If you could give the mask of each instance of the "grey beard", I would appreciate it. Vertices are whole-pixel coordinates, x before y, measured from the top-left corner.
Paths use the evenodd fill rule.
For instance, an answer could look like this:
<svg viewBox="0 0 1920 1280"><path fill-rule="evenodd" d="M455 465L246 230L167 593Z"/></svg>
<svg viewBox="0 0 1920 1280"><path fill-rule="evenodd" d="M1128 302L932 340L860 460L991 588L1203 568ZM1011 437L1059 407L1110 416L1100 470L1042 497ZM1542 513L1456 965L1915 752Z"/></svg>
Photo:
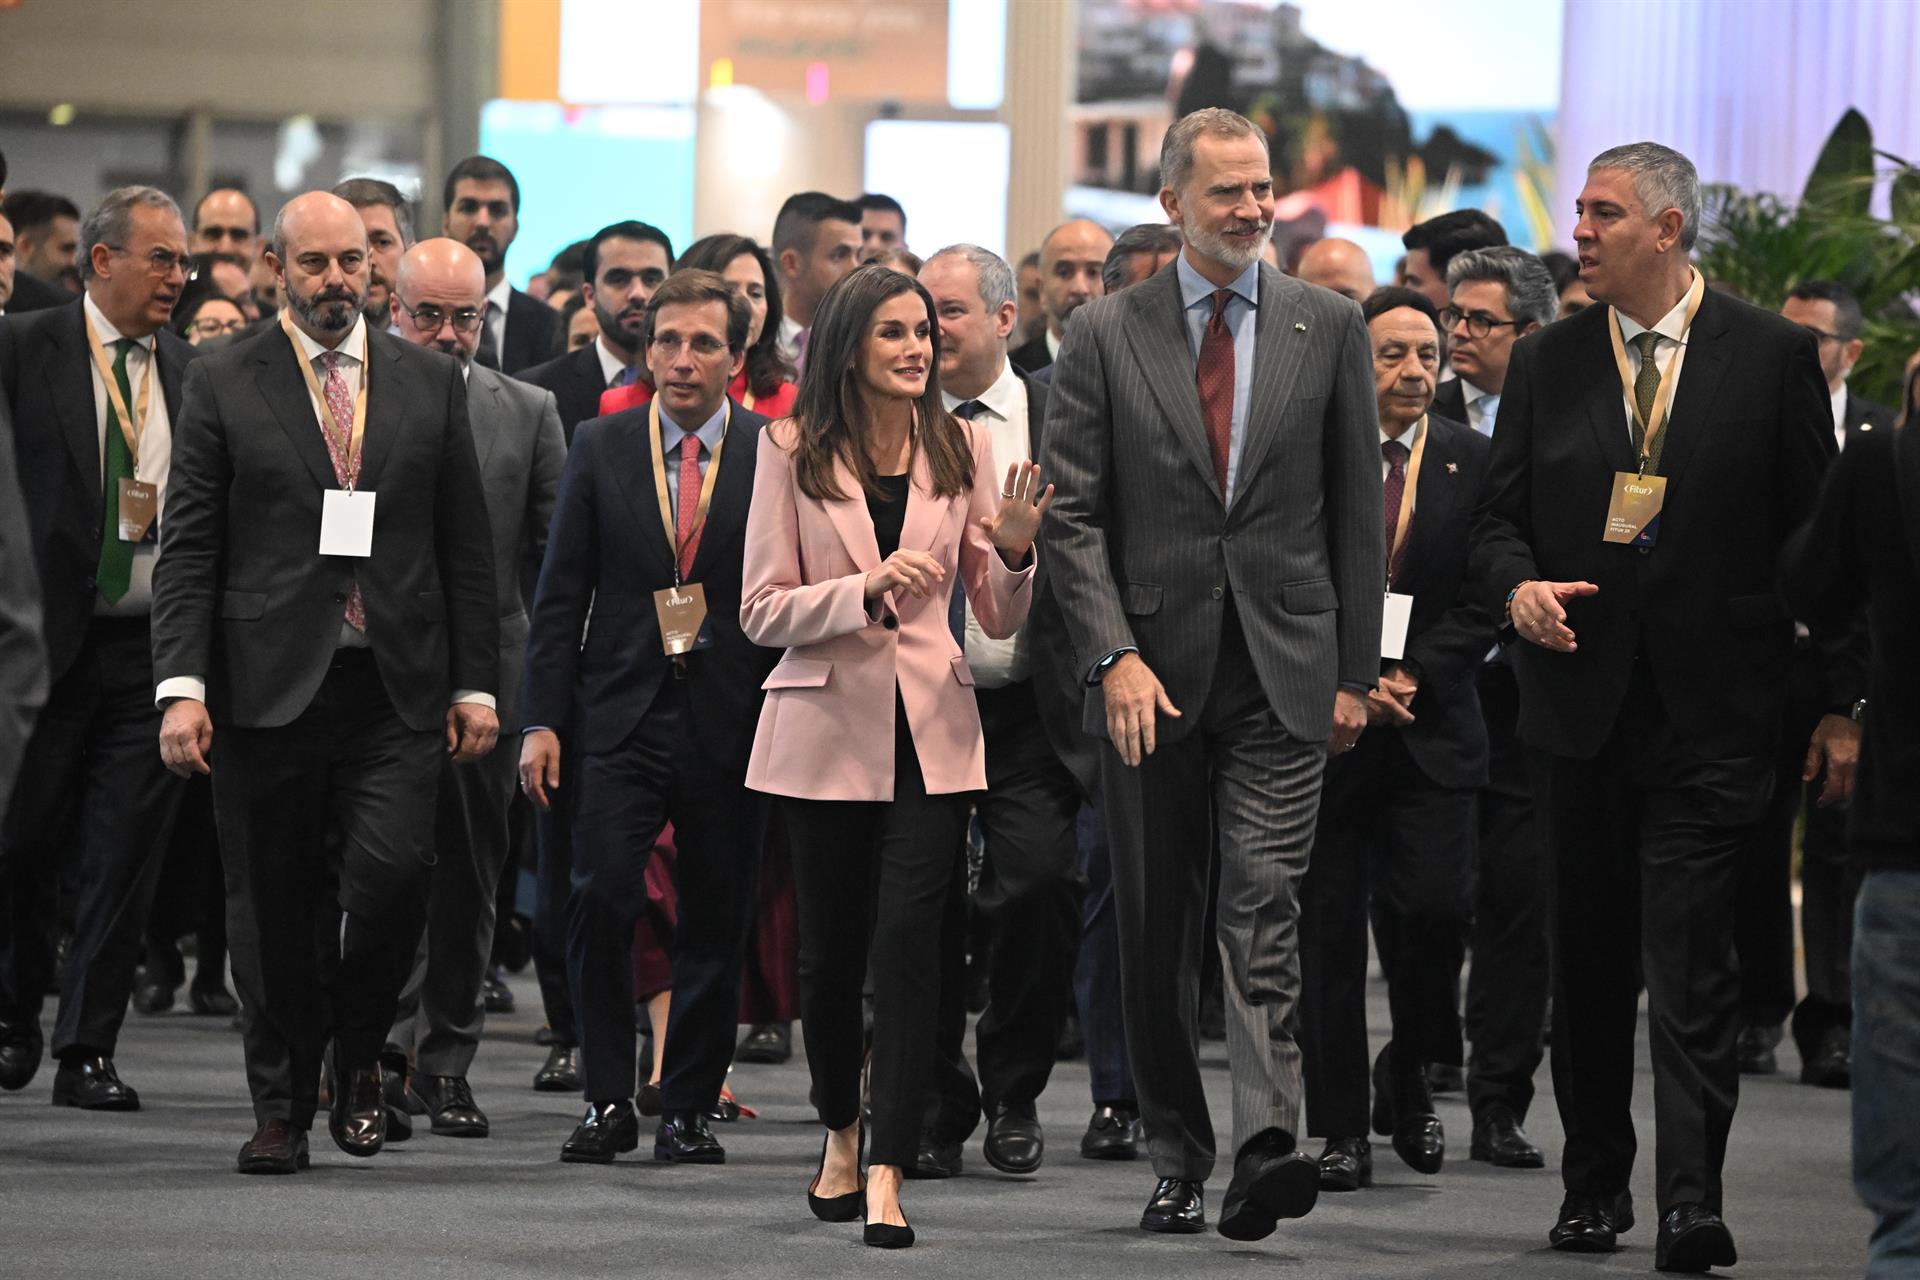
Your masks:
<svg viewBox="0 0 1920 1280"><path fill-rule="evenodd" d="M296 314L312 328L328 332L343 332L352 328L355 321L364 313L364 297L353 300L343 320L336 322L330 317L320 314L320 307L334 305L342 300L330 299L323 302L303 298L289 290L289 302Z"/></svg>

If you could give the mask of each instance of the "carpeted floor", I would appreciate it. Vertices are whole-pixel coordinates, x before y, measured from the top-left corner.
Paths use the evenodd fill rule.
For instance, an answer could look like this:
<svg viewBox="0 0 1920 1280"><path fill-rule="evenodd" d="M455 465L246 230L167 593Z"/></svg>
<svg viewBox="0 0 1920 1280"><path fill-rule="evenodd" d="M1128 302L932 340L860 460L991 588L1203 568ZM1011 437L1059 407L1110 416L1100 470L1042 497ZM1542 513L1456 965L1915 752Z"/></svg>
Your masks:
<svg viewBox="0 0 1920 1280"><path fill-rule="evenodd" d="M578 1102L527 1087L545 1052L533 1043L537 1012L494 1019L471 1079L494 1133L482 1142L420 1136L369 1161L350 1160L316 1126L313 1170L292 1178L244 1178L233 1173L233 1153L251 1132L238 1037L220 1019L130 1016L116 1062L146 1104L138 1115L97 1115L50 1107L51 1065L21 1094L0 1095L0 1277L492 1277L921 1275L1023 1280L1253 1274L1305 1277L1590 1277L1645 1274L1652 1269L1651 1086L1643 1065L1638 1098L1643 1150L1633 1190L1643 1221L1611 1257L1554 1254L1543 1243L1560 1198L1557 1124L1545 1069L1529 1132L1550 1152L1547 1172L1501 1171L1465 1160L1469 1117L1458 1096L1440 1102L1453 1150L1442 1174L1423 1179L1377 1145L1377 1186L1354 1195L1323 1196L1314 1214L1249 1247L1216 1236L1160 1238L1134 1226L1153 1181L1148 1165L1088 1163L1076 1151L1088 1110L1085 1067L1062 1063L1041 1105L1050 1145L1045 1167L1029 1180L996 1175L970 1143L962 1179L909 1185L905 1203L921 1244L901 1255L861 1248L858 1227L815 1223L801 1199L821 1145L808 1109L805 1065L737 1068L732 1086L762 1117L721 1128L731 1163L721 1168L674 1168L631 1157L610 1168L559 1164L556 1152L580 1113ZM1783 1045L1780 1077L1746 1081L1727 1167L1727 1215L1743 1259L1733 1276L1798 1280L1861 1275L1869 1219L1853 1197L1848 1176L1848 1095L1793 1084L1799 1064ZM1225 1050L1212 1044L1207 1055L1217 1121L1225 1121ZM523 1009L538 1007L530 973L514 981ZM1210 1219L1225 1188L1225 1168L1208 1189ZM1385 1025L1384 1001L1376 983L1372 1026Z"/></svg>

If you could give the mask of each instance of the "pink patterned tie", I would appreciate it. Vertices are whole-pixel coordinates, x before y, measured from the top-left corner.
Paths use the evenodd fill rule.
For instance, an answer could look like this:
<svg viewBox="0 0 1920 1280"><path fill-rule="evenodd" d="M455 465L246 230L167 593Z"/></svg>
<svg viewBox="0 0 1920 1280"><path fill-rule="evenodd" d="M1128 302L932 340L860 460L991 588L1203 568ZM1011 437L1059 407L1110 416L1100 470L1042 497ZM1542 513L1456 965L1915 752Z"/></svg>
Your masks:
<svg viewBox="0 0 1920 1280"><path fill-rule="evenodd" d="M323 390L335 423L350 431L354 415L353 397L340 370L341 358L337 352L328 351L321 354L318 359L325 374ZM349 471L345 452L351 441L337 438L335 431L323 425L323 435L326 441L336 479L344 487L357 480L360 458L356 453ZM365 611L360 589L356 581L350 592L345 609L345 622L355 630L364 633L366 629Z"/></svg>
<svg viewBox="0 0 1920 1280"><path fill-rule="evenodd" d="M703 523L697 523L702 479L698 464L701 442L695 435L683 436L680 446L681 463L677 494L678 502L676 539L679 545L680 575L682 582L690 581L693 561L698 549Z"/></svg>

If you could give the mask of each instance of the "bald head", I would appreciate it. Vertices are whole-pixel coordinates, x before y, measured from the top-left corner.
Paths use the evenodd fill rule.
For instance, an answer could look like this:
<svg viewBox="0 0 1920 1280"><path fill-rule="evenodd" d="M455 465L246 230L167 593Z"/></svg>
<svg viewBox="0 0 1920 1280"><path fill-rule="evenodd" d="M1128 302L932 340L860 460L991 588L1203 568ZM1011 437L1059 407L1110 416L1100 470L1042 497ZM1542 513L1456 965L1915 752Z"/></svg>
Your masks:
<svg viewBox="0 0 1920 1280"><path fill-rule="evenodd" d="M396 286L397 303L391 316L401 336L418 345L432 347L467 362L478 348L486 295L485 267L478 255L464 244L448 237L421 241L406 252L399 262Z"/></svg>
<svg viewBox="0 0 1920 1280"><path fill-rule="evenodd" d="M1114 244L1113 237L1096 222L1077 218L1054 229L1044 240L1040 252L1042 303L1048 319L1048 330L1056 340L1063 335L1066 322L1072 313L1087 302L1104 295L1102 269L1107 254Z"/></svg>
<svg viewBox="0 0 1920 1280"><path fill-rule="evenodd" d="M1327 238L1315 242L1306 249L1299 260L1297 271L1298 278L1341 294L1357 302L1363 301L1373 291L1375 284L1370 260L1362 247L1347 239Z"/></svg>
<svg viewBox="0 0 1920 1280"><path fill-rule="evenodd" d="M368 242L362 221L351 203L324 191L314 191L296 197L283 206L275 220L268 258L297 326L321 345L332 348L345 338L359 320L364 306L369 280Z"/></svg>

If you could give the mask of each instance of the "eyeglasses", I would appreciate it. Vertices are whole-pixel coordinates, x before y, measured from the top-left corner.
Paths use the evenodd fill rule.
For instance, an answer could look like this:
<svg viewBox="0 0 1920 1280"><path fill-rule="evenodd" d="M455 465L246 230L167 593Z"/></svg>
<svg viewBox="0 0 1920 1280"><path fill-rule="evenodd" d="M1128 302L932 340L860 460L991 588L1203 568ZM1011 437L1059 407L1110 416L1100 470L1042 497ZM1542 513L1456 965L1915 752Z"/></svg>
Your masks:
<svg viewBox="0 0 1920 1280"><path fill-rule="evenodd" d="M213 317L195 318L191 325L191 332L195 335L203 337L214 337L243 331L249 323L244 317L224 320Z"/></svg>
<svg viewBox="0 0 1920 1280"><path fill-rule="evenodd" d="M1833 342L1838 343L1846 341L1838 334L1822 330L1811 325L1801 325L1803 329L1815 338L1817 344L1823 344L1827 342Z"/></svg>
<svg viewBox="0 0 1920 1280"><path fill-rule="evenodd" d="M1470 336L1477 339L1489 336L1493 329L1500 327L1517 327L1517 321L1500 319L1484 311L1463 312L1456 307L1450 306L1440 311L1439 316L1444 331L1450 332L1464 320Z"/></svg>
<svg viewBox="0 0 1920 1280"><path fill-rule="evenodd" d="M464 308L449 313L436 304L423 304L414 308L396 296L395 305L408 314L423 332L436 333L449 321L456 332L464 334L475 332L480 326L484 318L484 312L474 308Z"/></svg>
<svg viewBox="0 0 1920 1280"><path fill-rule="evenodd" d="M191 255L177 254L164 248L156 248L143 256L149 271L154 276L164 278L171 275L177 268L185 276L192 272ZM107 245L113 252L130 257L135 256L123 246Z"/></svg>
<svg viewBox="0 0 1920 1280"><path fill-rule="evenodd" d="M677 335L667 334L654 337L651 344L656 349L667 355L676 354L684 345L689 346L695 355L710 358L727 350L727 344L708 335L702 334L687 340L682 339Z"/></svg>

